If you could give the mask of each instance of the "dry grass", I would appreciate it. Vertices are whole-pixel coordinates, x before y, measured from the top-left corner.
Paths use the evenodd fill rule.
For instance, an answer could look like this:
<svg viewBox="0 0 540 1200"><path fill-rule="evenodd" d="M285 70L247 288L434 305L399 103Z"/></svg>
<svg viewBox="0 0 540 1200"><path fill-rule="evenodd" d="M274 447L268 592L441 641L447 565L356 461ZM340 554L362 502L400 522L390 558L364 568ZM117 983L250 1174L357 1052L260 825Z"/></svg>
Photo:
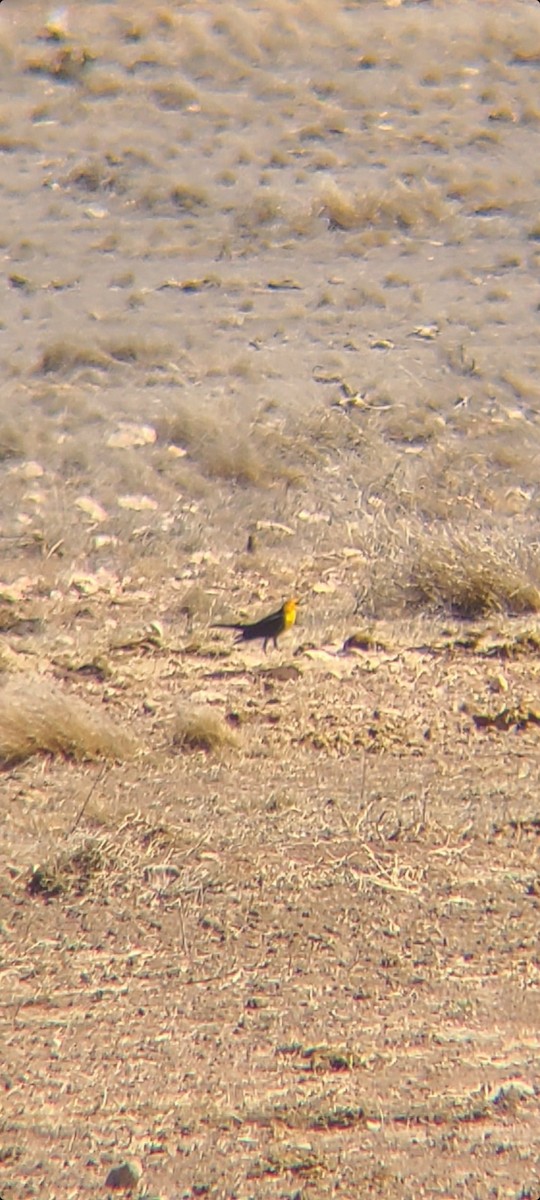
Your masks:
<svg viewBox="0 0 540 1200"><path fill-rule="evenodd" d="M94 68L90 74L84 76L83 80L85 93L90 97L95 97L101 99L112 99L125 92L124 76L117 72L113 72L97 68Z"/></svg>
<svg viewBox="0 0 540 1200"><path fill-rule="evenodd" d="M7 682L0 692L0 763L9 766L39 753L59 755L81 759L105 758L120 760L132 755L136 747L132 737L112 722L105 713L39 679L18 678Z"/></svg>
<svg viewBox="0 0 540 1200"><path fill-rule="evenodd" d="M95 156L85 161L72 168L65 179L65 185L78 187L83 191L91 193L102 191L121 190L120 179L120 173L112 167L106 156L100 157Z"/></svg>
<svg viewBox="0 0 540 1200"><path fill-rule="evenodd" d="M248 203L236 210L235 215L235 222L238 229L243 235L249 235L253 236L281 221L283 217L283 197L275 192L262 187L250 198Z"/></svg>
<svg viewBox="0 0 540 1200"><path fill-rule="evenodd" d="M322 187L320 197L320 212L327 217L331 228L349 231L373 226L396 227L406 231L413 230L431 221L438 222L448 217L450 210L439 187L427 182L410 184L399 183L377 191L373 190L355 194L347 192L333 181L328 181Z"/></svg>
<svg viewBox="0 0 540 1200"><path fill-rule="evenodd" d="M33 869L28 885L28 890L31 895L42 895L48 898L56 898L71 892L81 895L87 893L95 881L109 872L114 862L114 858L106 844L106 839L87 839L73 850L63 851L48 863L37 866Z"/></svg>
<svg viewBox="0 0 540 1200"><path fill-rule="evenodd" d="M265 461L247 437L241 436L236 440L220 435L211 443L207 443L200 457L201 465L206 473L216 478L235 481L244 484L264 486L272 476L271 464Z"/></svg>
<svg viewBox="0 0 540 1200"><path fill-rule="evenodd" d="M80 84L84 74L92 64L95 56L87 49L67 45L62 47L51 50L47 48L39 56L35 56L27 61L25 68L28 72L49 77L54 81L59 81L66 83Z"/></svg>
<svg viewBox="0 0 540 1200"><path fill-rule="evenodd" d="M190 83L176 78L174 81L154 87L151 93L158 106L166 111L176 111L184 109L199 101L199 93Z"/></svg>
<svg viewBox="0 0 540 1200"><path fill-rule="evenodd" d="M231 430L221 431L209 422L207 426L207 434L190 434L184 439L179 429L187 427L182 423L179 427L175 421L175 427L179 431L170 438L173 444L189 447L189 451L194 460L209 477L228 480L247 485L264 485L269 478L268 468L254 446L244 434L236 433Z"/></svg>
<svg viewBox="0 0 540 1200"><path fill-rule="evenodd" d="M535 1003L522 984L534 968L536 879L530 863L539 826L528 819L491 822L487 842L479 838L478 811L459 797L464 781L438 767L432 789L457 808L456 827L434 823L431 799L419 798L417 820L409 825L411 780L432 778L421 759L395 758L380 775L375 762L359 794L345 785L346 755L323 779L296 747L293 759L257 765L245 787L246 764L235 776L204 773L199 791L191 774L178 805L178 778L148 771L144 792L157 785L153 812L174 808L182 827L169 828L139 814L111 814L107 834L83 833L10 881L9 932L19 913L16 939L6 937L3 951L4 1005L15 1012L18 1037L6 1038L5 1069L20 1082L5 1092L2 1167L31 1170L39 1148L51 1143L46 1171L76 1187L83 1159L72 1140L93 1111L105 1079L111 1138L96 1136L90 1161L84 1144L84 1170L96 1188L133 1147L132 1128L142 1128L145 1190L165 1195L173 1175L185 1194L293 1195L301 1188L324 1200L339 1191L391 1197L418 1195L418 1177L433 1190L455 1195L455 1155L475 1154L477 1196L487 1200L493 1183L492 1142L507 1145L503 1166L514 1180L535 1162ZM122 1069L111 1073L111 1054L122 1039ZM68 1078L71 1087L69 1108L56 1095ZM170 1158L180 1136L189 1152ZM224 1018L235 1036L221 1038ZM511 993L512 1013L499 1005ZM63 1053L51 1041L51 1022ZM47 1054L49 1070L36 1072ZM406 1008L414 990L414 1013Z"/></svg>
<svg viewBox="0 0 540 1200"><path fill-rule="evenodd" d="M173 726L173 744L181 749L200 750L216 753L229 748L238 748L238 738L224 718L210 706L202 706L198 707L186 706L177 714Z"/></svg>
<svg viewBox="0 0 540 1200"><path fill-rule="evenodd" d="M376 520L365 525L357 541L364 551L366 567L358 581L357 610L369 616L423 611L427 614L436 614L471 620L495 614L517 617L540 612L540 563L537 552L514 535L503 536L497 528L472 533L447 518L425 524L412 514L397 516L393 506L381 505L377 510ZM435 508L433 499L428 507Z"/></svg>
<svg viewBox="0 0 540 1200"><path fill-rule="evenodd" d="M31 895L41 895L47 898L57 898L68 894L84 896L90 891L99 892L101 900L115 893L126 894L148 882L150 892L171 885L178 877L180 872L173 860L181 861L190 855L190 846L175 827L151 821L140 813L128 813L119 823L115 814L107 810L99 817L94 816L92 823L102 828L91 836L80 836L76 830L83 817L85 805L78 815L74 825L67 833L64 847L51 855L48 860L33 866L28 884L28 890ZM98 778L92 786L88 799L94 791Z"/></svg>
<svg viewBox="0 0 540 1200"><path fill-rule="evenodd" d="M195 621L208 619L211 609L211 596L199 585L195 584L188 588L181 600L180 606L178 612L186 618L188 632L191 632Z"/></svg>
<svg viewBox="0 0 540 1200"><path fill-rule="evenodd" d="M448 172L448 181L447 195L450 200L459 201L466 213L481 215L495 215L513 210L525 200L522 180L514 176L505 178L500 175L490 175L477 169L468 168L457 174Z"/></svg>
<svg viewBox="0 0 540 1200"><path fill-rule="evenodd" d="M136 12L128 0L112 0L36 17L38 5L1 6L0 32L13 25L0 84L0 136L4 147L1 244L11 284L0 322L4 375L0 432L1 666L11 675L0 710L10 741L2 777L0 928L2 1095L0 1194L99 1194L112 1167L134 1154L143 1160L142 1196L335 1197L516 1196L533 1187L538 1156L538 1019L533 986L538 966L538 482L536 174L538 4L488 2L371 4L306 0L161 2ZM217 612L266 611L298 585L303 603L291 661L230 649L233 635L206 632ZM134 728L144 745L134 761L114 762L122 732ZM126 425L153 427L157 442L122 444ZM63 43L41 37L40 20L70 23ZM39 679L17 683L30 664Z"/></svg>
<svg viewBox="0 0 540 1200"><path fill-rule="evenodd" d="M173 414L157 423L161 441L187 450L190 457L206 475L212 478L233 481L241 484L264 487L279 479L293 483L298 477L297 462L291 440L282 435L276 426L254 420L248 421L224 403L218 418L209 408L178 405Z"/></svg>
<svg viewBox="0 0 540 1200"><path fill-rule="evenodd" d="M112 333L92 346L74 340L60 339L53 342L43 351L37 368L38 372L44 374L66 374L79 367L89 366L108 370L114 362L151 367L164 367L171 356L172 346L161 339L148 336L139 336L126 333Z"/></svg>
<svg viewBox="0 0 540 1200"><path fill-rule="evenodd" d="M473 619L495 613L519 616L540 611L540 589L536 581L538 574L538 563L531 579L532 564L527 568L523 551L500 543L492 545L486 536L474 536L447 531L438 535L432 532L413 551L409 587L409 599L414 605L445 610L461 618Z"/></svg>
<svg viewBox="0 0 540 1200"><path fill-rule="evenodd" d="M158 337L135 335L126 332L110 336L103 340L102 347L114 362L130 364L145 367L166 367L173 350L172 344Z"/></svg>
<svg viewBox="0 0 540 1200"><path fill-rule="evenodd" d="M11 459L15 459L23 457L26 451L28 443L26 432L21 429L20 424L13 419L2 419L0 423L0 462Z"/></svg>
<svg viewBox="0 0 540 1200"><path fill-rule="evenodd" d="M170 192L170 198L174 206L181 211L193 213L207 206L209 202L208 194L206 190L199 185L188 183L176 183Z"/></svg>
<svg viewBox="0 0 540 1200"><path fill-rule="evenodd" d="M42 374L62 373L71 371L78 366L107 367L109 360L107 356L97 345L85 344L79 341L64 339L57 339L43 350L37 369Z"/></svg>

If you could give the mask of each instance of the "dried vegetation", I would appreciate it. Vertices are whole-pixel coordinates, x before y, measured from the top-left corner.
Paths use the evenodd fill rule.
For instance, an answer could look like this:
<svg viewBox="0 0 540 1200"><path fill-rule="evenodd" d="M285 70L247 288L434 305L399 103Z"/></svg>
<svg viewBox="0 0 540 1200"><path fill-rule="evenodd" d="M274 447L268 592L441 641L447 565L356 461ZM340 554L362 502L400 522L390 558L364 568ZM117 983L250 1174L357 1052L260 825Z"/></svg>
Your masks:
<svg viewBox="0 0 540 1200"><path fill-rule="evenodd" d="M278 425L256 418L248 421L245 415L223 405L219 417L207 408L193 404L176 406L174 414L160 422L158 428L161 441L188 452L189 456L205 474L212 478L231 481L246 485L267 486L279 480L292 482L301 476L296 460L294 439L281 431Z"/></svg>
<svg viewBox="0 0 540 1200"><path fill-rule="evenodd" d="M526 564L527 555L523 551L498 539L498 545L494 545L484 536L457 535L453 530L444 530L439 536L435 533L424 539L414 553L410 579L410 593L412 602L425 607L445 610L456 616L467 619L474 619L496 613L505 613L511 617L540 612L540 588L533 580L539 577L539 562Z"/></svg>
<svg viewBox="0 0 540 1200"><path fill-rule="evenodd" d="M539 33L534 4L332 4L317 0L138 7L114 0L36 14L36 6L1 6L3 218L0 236L11 302L2 311L0 756L2 769L0 936L2 1081L0 1192L11 1198L99 1191L115 1163L136 1152L146 1171L140 1194L285 1197L525 1196L538 1161L538 832L539 642L537 277L539 229L536 215ZM298 622L277 653L219 638L208 629L223 611L257 615L293 593L303 598Z"/></svg>
<svg viewBox="0 0 540 1200"><path fill-rule="evenodd" d="M428 221L441 221L447 216L448 210L439 188L425 183L409 185L403 184L389 188L357 194L347 194L333 181L328 181L323 186L321 193L321 211L328 219L331 229L352 230L373 226L394 227L409 230L422 226Z"/></svg>
<svg viewBox="0 0 540 1200"><path fill-rule="evenodd" d="M39 679L20 677L6 681L0 692L0 764L10 766L40 753L84 759L102 757L120 760L134 753L135 745L133 739L109 718L107 714Z"/></svg>
<svg viewBox="0 0 540 1200"><path fill-rule="evenodd" d="M231 727L223 717L209 706L187 706L178 713L173 724L173 744L181 749L210 751L214 753L230 748L238 748L238 739Z"/></svg>

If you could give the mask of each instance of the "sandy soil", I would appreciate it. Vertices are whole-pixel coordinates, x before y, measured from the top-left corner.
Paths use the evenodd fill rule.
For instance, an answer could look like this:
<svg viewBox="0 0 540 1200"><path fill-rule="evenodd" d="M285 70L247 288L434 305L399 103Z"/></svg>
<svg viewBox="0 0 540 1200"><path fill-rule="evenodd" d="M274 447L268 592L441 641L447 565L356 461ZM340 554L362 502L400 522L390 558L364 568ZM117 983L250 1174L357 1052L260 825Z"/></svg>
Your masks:
<svg viewBox="0 0 540 1200"><path fill-rule="evenodd" d="M531 0L388 4L274 0L266 4L90 2L61 8L4 0L0 8L0 101L2 304L0 315L0 739L2 814L0 825L0 1196L5 1200L102 1195L110 1167L138 1159L137 1196L322 1200L327 1197L537 1198L539 1194L538 1034L540 549L538 540L539 360L540 7ZM275 651L240 645L215 622L259 617L293 594L300 598L299 621Z"/></svg>

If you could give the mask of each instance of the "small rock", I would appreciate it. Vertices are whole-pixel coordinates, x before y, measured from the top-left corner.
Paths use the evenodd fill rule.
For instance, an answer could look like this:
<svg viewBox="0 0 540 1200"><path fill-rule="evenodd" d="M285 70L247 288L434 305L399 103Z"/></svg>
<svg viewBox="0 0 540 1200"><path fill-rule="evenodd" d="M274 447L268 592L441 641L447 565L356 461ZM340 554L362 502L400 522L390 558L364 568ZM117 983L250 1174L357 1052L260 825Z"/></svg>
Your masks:
<svg viewBox="0 0 540 1200"><path fill-rule="evenodd" d="M286 665L280 665L266 669L262 673L266 680L283 683L299 679L302 673L300 669L293 664Z"/></svg>
<svg viewBox="0 0 540 1200"><path fill-rule="evenodd" d="M108 513L99 503L89 496L78 496L75 501L75 506L93 521L97 523L108 520Z"/></svg>
<svg viewBox="0 0 540 1200"><path fill-rule="evenodd" d="M121 423L117 430L108 437L106 444L108 448L128 448L147 445L155 443L157 436L156 430L151 425L140 425L129 423Z"/></svg>
<svg viewBox="0 0 540 1200"><path fill-rule="evenodd" d="M19 473L22 478L26 480L34 480L43 477L44 473L44 469L38 462L31 460L33 461L28 461L22 464L19 469Z"/></svg>
<svg viewBox="0 0 540 1200"><path fill-rule="evenodd" d="M488 1101L496 1105L503 1106L505 1102L532 1099L536 1095L534 1086L519 1078L515 1078L504 1081L499 1085L494 1087L487 1097Z"/></svg>
<svg viewBox="0 0 540 1200"><path fill-rule="evenodd" d="M118 504L121 508L128 509L135 511L153 511L158 508L158 504L156 500L146 495L125 495L118 498Z"/></svg>
<svg viewBox="0 0 540 1200"><path fill-rule="evenodd" d="M142 1174L142 1166L135 1160L131 1160L123 1163L119 1166L111 1169L105 1182L105 1186L113 1189L130 1191L137 1186Z"/></svg>
<svg viewBox="0 0 540 1200"><path fill-rule="evenodd" d="M347 637L343 643L342 649L342 653L346 653L352 650L371 651L377 651L384 650L385 646L374 637L368 630L364 632L357 632Z"/></svg>

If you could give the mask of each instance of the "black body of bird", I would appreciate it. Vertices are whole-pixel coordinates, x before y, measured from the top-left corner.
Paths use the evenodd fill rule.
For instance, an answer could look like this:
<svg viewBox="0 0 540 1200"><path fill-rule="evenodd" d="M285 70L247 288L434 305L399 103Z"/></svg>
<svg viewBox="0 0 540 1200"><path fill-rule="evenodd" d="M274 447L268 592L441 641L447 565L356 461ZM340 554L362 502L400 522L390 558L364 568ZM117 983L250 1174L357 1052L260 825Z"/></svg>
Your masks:
<svg viewBox="0 0 540 1200"><path fill-rule="evenodd" d="M296 617L297 600L288 600L276 611L257 621L251 623L235 622L217 623L212 627L233 629L238 631L237 642L261 639L263 643L263 648L266 653L267 641L273 641L275 648L278 644L276 639L294 624Z"/></svg>

